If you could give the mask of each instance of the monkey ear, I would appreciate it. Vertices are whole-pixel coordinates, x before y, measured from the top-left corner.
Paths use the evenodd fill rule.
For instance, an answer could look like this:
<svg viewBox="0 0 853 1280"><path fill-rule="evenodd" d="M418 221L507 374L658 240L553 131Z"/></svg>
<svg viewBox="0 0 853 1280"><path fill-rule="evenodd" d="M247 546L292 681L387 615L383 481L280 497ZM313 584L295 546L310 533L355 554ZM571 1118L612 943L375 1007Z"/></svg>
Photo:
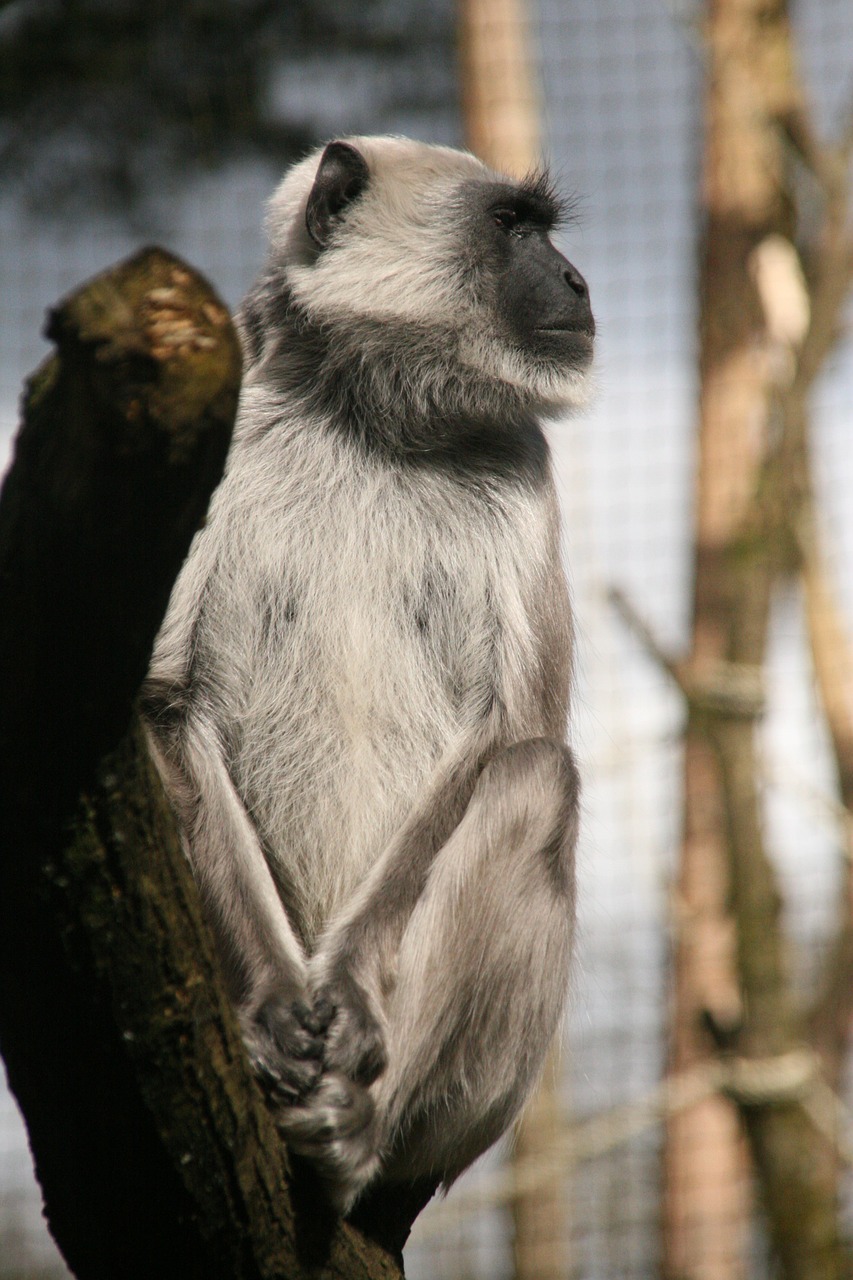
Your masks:
<svg viewBox="0 0 853 1280"><path fill-rule="evenodd" d="M306 208L306 227L311 238L319 248L325 248L349 204L363 192L369 180L369 168L364 158L356 148L345 142L336 141L328 144L323 152Z"/></svg>

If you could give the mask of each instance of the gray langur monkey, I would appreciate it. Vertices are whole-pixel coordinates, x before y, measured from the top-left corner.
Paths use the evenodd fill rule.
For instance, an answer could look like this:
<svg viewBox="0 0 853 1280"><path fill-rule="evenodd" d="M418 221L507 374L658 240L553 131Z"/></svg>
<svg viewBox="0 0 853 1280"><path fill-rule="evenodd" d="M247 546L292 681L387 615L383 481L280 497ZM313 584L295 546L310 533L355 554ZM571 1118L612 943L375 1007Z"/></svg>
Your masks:
<svg viewBox="0 0 853 1280"><path fill-rule="evenodd" d="M558 510L542 420L584 401L595 328L585 281L549 240L562 209L545 177L512 182L465 153L401 139L363 137L333 142L291 169L269 205L269 262L238 316L246 361L241 406L226 473L175 587L143 695L152 748L180 823L254 1069L280 1106L276 1116L289 1147L311 1159L343 1212L369 1187L452 1180L508 1128L534 1085L563 1010L572 943L578 779L565 736L569 694L570 612L560 558Z"/></svg>

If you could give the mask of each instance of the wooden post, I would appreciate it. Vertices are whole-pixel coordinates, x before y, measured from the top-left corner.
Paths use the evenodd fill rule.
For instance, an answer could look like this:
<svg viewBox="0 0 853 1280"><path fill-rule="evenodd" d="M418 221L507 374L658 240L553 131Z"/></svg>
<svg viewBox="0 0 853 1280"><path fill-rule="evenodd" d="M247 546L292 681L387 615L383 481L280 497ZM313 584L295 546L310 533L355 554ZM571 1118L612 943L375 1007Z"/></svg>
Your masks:
<svg viewBox="0 0 853 1280"><path fill-rule="evenodd" d="M525 0L459 0L459 28L463 110L467 147L498 171L519 177L533 171L541 162L538 95L530 48L530 34ZM539 1184L535 1193L521 1192L513 1202L516 1280L564 1280L569 1273L568 1260L569 1219L564 1177L556 1168L551 1178ZM546 1157L561 1124L561 1103L558 1091L558 1054L555 1046L550 1053L542 1084L518 1124L514 1154L516 1161L526 1161L539 1155Z"/></svg>
<svg viewBox="0 0 853 1280"><path fill-rule="evenodd" d="M486 163L505 173L521 177L535 167L540 159L539 102L530 56L528 23L525 0L459 0L459 30L463 112L467 146Z"/></svg>

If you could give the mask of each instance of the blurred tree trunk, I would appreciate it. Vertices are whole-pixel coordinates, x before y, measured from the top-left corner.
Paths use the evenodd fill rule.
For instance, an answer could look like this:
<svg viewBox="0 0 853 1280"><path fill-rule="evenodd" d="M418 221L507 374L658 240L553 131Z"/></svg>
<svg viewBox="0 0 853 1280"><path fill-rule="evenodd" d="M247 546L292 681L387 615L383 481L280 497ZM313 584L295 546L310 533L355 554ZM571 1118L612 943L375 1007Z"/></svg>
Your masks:
<svg viewBox="0 0 853 1280"><path fill-rule="evenodd" d="M703 181L704 222L700 286L700 418L692 649L683 669L689 709L686 743L684 835L679 876L671 1069L678 1071L723 1052L769 1067L791 1062L806 1033L788 972L775 873L763 843L761 774L756 739L762 712L761 686L773 586L797 564L791 520L804 506L805 395L816 370L807 366L808 341L826 311L813 308L812 321L780 306L780 281L787 271L795 284L788 132L803 112L785 0L710 0L707 31L708 80ZM837 1167L831 1148L792 1091L774 1096L769 1071L764 1095L721 1097L676 1117L668 1124L665 1153L664 1273L673 1280L736 1280L745 1275L750 1196L740 1128L748 1139L776 1256L785 1280L827 1280L849 1274L837 1220Z"/></svg>
<svg viewBox="0 0 853 1280"><path fill-rule="evenodd" d="M462 103L467 146L495 170L520 177L534 170L541 162L538 96L530 50L530 36L526 0L458 0ZM551 1175L537 1180L535 1191L520 1190L513 1203L515 1273L517 1280L564 1280L569 1273L568 1248L571 1233L565 1173L555 1164ZM565 1120L559 1092L559 1053L556 1045L551 1050L541 1084L517 1126L513 1158L519 1170L538 1158L546 1161Z"/></svg>
<svg viewBox="0 0 853 1280"><path fill-rule="evenodd" d="M768 70L759 19L765 0L712 0L709 6L702 204L705 221L700 256L700 414L695 526L693 618L690 668L711 678L727 656L732 607L727 552L742 525L753 494L767 426L767 387L758 341L762 321L754 286L746 267L751 249L781 224L782 143L769 110ZM699 721L688 723L685 742L683 839L677 885L676 937L670 1067L675 1073L714 1057L709 1021L721 1035L738 1024L742 1013L735 969L735 932L728 904L729 888L723 794L714 751ZM736 1111L729 1100L716 1096L670 1120L665 1145L664 1275L680 1280L743 1280L750 1211L749 1181Z"/></svg>
<svg viewBox="0 0 853 1280"><path fill-rule="evenodd" d="M79 1280L190 1280L278 1280L282 1277L399 1277L390 1253L334 1218L306 1170L294 1179L283 1146L248 1067L186 859L132 707L176 576L224 466L240 381L240 349L226 310L203 279L161 250L148 250L86 285L52 313L48 333L59 349L31 379L14 460L0 500L0 1037L10 1085L24 1113L51 1231Z"/></svg>
<svg viewBox="0 0 853 1280"><path fill-rule="evenodd" d="M530 56L527 0L458 0L462 104L467 146L486 163L501 172L520 177L531 171L540 161L540 118L538 94Z"/></svg>

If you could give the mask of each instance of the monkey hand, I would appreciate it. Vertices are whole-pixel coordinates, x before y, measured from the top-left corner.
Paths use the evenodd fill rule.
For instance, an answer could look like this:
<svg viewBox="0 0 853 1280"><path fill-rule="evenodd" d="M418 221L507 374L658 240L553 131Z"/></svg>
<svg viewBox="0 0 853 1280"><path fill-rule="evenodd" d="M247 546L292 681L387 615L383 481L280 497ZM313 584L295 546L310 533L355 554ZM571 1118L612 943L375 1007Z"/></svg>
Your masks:
<svg viewBox="0 0 853 1280"><path fill-rule="evenodd" d="M380 1140L375 1105L369 1087L386 1067L387 1058L383 1034L377 1017L370 1010L368 997L348 974L324 981L318 988L313 1007L332 1012L326 1029L321 1079L300 1103L280 1109L275 1120L290 1149L310 1159L324 1182L331 1199L341 1213L346 1213L359 1193L379 1169L380 1161Z"/></svg>
<svg viewBox="0 0 853 1280"><path fill-rule="evenodd" d="M268 996L250 1012L240 1013L241 1030L252 1068L271 1100L282 1105L293 1105L305 1099L316 1087L322 1072L326 1033L335 1010L320 999L311 1003L279 992Z"/></svg>
<svg viewBox="0 0 853 1280"><path fill-rule="evenodd" d="M368 995L347 971L340 971L323 981L316 992L315 1000L324 1008L332 1007L333 1013L326 1035L323 1061L325 1071L338 1073L357 1084L368 1088L385 1069L387 1062L384 1034L378 1017L371 1009Z"/></svg>

